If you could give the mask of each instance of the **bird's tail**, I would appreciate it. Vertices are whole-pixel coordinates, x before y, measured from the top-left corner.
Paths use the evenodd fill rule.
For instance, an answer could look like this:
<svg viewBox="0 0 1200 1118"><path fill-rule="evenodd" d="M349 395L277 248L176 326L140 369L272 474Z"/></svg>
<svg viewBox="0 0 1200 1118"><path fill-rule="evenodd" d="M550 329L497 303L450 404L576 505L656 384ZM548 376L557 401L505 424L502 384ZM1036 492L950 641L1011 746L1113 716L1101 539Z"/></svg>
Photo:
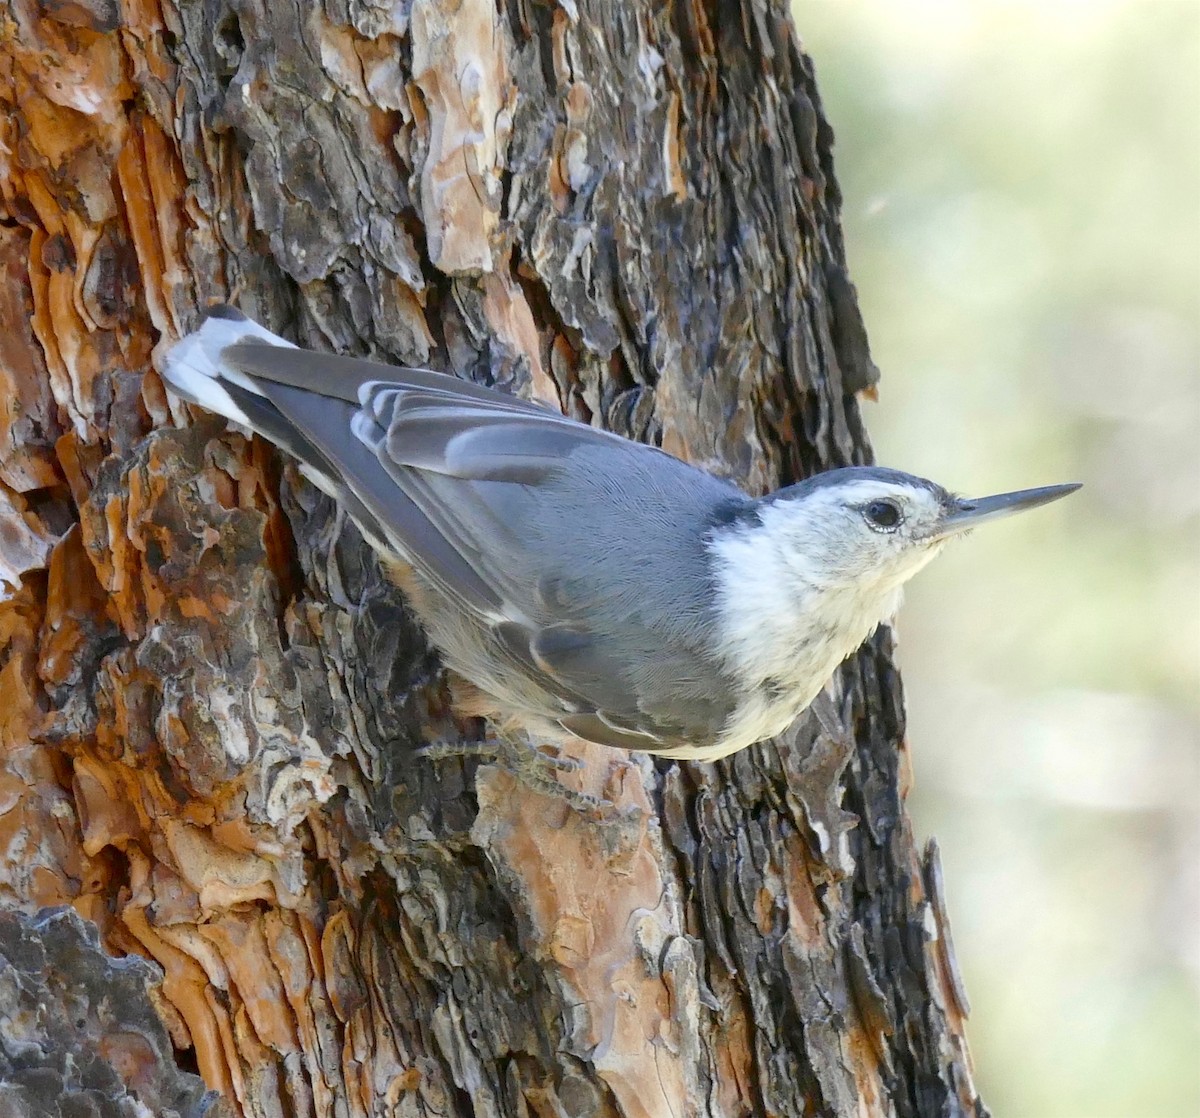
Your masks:
<svg viewBox="0 0 1200 1118"><path fill-rule="evenodd" d="M200 327L168 350L162 371L165 382L181 398L222 416L269 440L299 460L301 471L323 491L357 509L357 503L346 494L338 465L310 438L303 426L304 417L312 418L335 411L345 412L342 425L348 429L352 410L347 403L261 380L243 369L227 353L238 352L232 348L247 343L282 347L300 353L299 349L230 306L220 305L209 309ZM281 407L283 395L290 398L291 407Z"/></svg>
<svg viewBox="0 0 1200 1118"><path fill-rule="evenodd" d="M391 488L388 477L373 454L352 435L352 422L357 409L357 379L338 376L337 359L324 359L301 350L229 306L210 307L200 327L177 343L166 355L162 375L170 389L183 399L218 414L267 439L299 461L300 471L321 490L342 503L377 549L386 551L385 534L372 499ZM263 345L285 348L298 366L315 365L317 369L285 381L280 369L273 378L259 376L244 367Z"/></svg>
<svg viewBox="0 0 1200 1118"><path fill-rule="evenodd" d="M278 346L295 348L292 344L267 330L232 307L221 305L209 309L199 329L188 335L168 351L163 370L163 378L176 394L185 400L214 412L274 440L274 433L259 429L245 405L246 392L263 399L263 391L253 378L222 357L223 351L231 345L246 341L259 341Z"/></svg>

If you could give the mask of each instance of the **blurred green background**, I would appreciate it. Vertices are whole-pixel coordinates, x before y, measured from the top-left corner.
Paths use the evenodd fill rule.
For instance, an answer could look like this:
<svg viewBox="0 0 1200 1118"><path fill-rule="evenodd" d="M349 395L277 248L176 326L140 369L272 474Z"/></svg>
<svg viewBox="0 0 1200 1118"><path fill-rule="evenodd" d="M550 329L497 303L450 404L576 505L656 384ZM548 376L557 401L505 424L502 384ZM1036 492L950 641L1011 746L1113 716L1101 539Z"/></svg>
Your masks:
<svg viewBox="0 0 1200 1118"><path fill-rule="evenodd" d="M941 842L954 935L973 1009L969 1033L983 1100L1005 1118L1151 1118L1200 1115L1200 187L1200 3L1190 0L1003 2L996 0L797 0L794 13L833 126L850 264L882 376L880 405L865 405L879 460L973 494L1079 479L1086 489L1061 504L973 534L914 582L898 626L917 784L910 804L919 833Z"/></svg>

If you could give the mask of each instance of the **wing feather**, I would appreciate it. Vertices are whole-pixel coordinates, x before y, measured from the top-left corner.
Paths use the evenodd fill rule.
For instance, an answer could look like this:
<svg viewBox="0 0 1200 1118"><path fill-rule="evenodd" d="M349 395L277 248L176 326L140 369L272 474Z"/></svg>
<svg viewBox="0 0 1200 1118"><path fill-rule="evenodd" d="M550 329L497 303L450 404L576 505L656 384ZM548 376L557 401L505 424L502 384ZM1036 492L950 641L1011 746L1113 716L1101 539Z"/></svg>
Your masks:
<svg viewBox="0 0 1200 1118"><path fill-rule="evenodd" d="M652 733L639 731L633 732L621 729L610 722L599 712L565 715L558 719L559 724L571 734L597 744L634 751L655 751L656 747L667 744L667 739Z"/></svg>
<svg viewBox="0 0 1200 1118"><path fill-rule="evenodd" d="M709 577L700 541L714 506L743 498L735 488L657 451L603 432L531 403L447 375L241 340L220 350L220 360L263 401L246 407L256 428L336 480L356 518L407 559L417 573L459 611L440 633L444 652L469 665L476 641L490 649L492 681L524 681L526 696L571 733L623 749L653 749L713 735L728 715L730 689L720 666L706 655L708 621L691 594Z"/></svg>
<svg viewBox="0 0 1200 1118"><path fill-rule="evenodd" d="M386 541L407 557L428 581L461 607L485 617L496 617L502 609L502 598L473 564L462 542L449 538L448 525L436 525L404 488L391 484L377 457L350 430L355 408L341 402L342 419L331 413L331 401L300 389L276 384L263 385L264 395L321 453L333 477L370 513L371 521L381 529Z"/></svg>
<svg viewBox="0 0 1200 1118"><path fill-rule="evenodd" d="M311 393L352 403L363 403L372 385L408 389L422 389L432 393L477 400L496 408L540 414L553 414L540 405L444 373L404 366L392 366L360 358L315 352L277 344L252 336L224 347L221 358L245 374L261 380L301 389Z"/></svg>

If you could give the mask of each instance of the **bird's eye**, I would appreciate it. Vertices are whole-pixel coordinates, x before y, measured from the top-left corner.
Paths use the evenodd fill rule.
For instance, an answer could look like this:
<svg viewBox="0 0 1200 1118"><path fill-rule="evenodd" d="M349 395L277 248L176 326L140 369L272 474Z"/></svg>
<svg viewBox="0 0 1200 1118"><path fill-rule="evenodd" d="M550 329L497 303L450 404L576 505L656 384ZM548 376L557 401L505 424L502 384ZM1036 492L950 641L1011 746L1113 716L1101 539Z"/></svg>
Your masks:
<svg viewBox="0 0 1200 1118"><path fill-rule="evenodd" d="M893 530L901 523L902 517L901 511L897 504L889 500L880 499L868 503L863 510L864 515L870 526L878 530L889 531Z"/></svg>

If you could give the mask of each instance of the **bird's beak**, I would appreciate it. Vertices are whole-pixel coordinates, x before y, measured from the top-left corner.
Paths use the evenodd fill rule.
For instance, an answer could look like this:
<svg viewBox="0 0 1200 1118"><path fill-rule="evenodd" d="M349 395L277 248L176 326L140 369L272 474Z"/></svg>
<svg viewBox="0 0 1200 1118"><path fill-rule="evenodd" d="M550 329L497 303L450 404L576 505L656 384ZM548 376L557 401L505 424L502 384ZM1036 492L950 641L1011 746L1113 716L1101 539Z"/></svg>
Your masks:
<svg viewBox="0 0 1200 1118"><path fill-rule="evenodd" d="M979 498L956 498L935 534L935 539L942 539L970 530L982 524L1055 501L1081 488L1081 483L1069 483L1001 494Z"/></svg>

